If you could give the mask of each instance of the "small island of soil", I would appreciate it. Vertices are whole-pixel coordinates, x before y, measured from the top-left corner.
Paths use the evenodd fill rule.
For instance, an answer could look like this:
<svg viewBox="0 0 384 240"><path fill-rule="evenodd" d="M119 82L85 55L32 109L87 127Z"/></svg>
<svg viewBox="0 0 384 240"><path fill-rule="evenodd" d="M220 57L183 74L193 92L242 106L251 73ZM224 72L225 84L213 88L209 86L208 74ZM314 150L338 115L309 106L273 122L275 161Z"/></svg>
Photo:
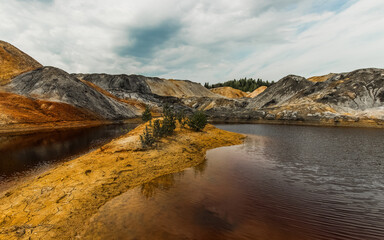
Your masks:
<svg viewBox="0 0 384 240"><path fill-rule="evenodd" d="M162 139L153 148L145 149L141 147L140 137L146 125L142 124L127 134L111 142L92 152L60 165L53 169L6 192L0 199L0 239L72 239L78 237L86 223L96 211L108 201L134 187L148 182L157 177L167 174L177 172L189 167L195 166L204 161L206 150L226 146L241 144L245 136L240 134L220 130L208 124L202 132L194 132L188 129L178 127L172 136Z"/></svg>

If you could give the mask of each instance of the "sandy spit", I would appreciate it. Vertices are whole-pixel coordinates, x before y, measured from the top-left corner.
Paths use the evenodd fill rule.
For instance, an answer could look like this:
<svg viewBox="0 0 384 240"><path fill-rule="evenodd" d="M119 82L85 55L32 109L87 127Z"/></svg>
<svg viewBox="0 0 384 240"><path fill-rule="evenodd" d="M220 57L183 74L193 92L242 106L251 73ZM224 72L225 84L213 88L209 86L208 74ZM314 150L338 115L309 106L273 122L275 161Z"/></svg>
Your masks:
<svg viewBox="0 0 384 240"><path fill-rule="evenodd" d="M79 236L87 222L98 209L111 199L125 192L129 189L147 182L157 177L182 170L199 164L204 160L206 150L219 147L240 144L246 136L239 134L220 130L211 125L207 125L203 132L193 132L187 129L177 128L175 134L162 140L153 149L142 149L139 138L145 126L141 125L135 129L92 152L60 165L53 169L10 190L0 197L0 239L73 239Z"/></svg>

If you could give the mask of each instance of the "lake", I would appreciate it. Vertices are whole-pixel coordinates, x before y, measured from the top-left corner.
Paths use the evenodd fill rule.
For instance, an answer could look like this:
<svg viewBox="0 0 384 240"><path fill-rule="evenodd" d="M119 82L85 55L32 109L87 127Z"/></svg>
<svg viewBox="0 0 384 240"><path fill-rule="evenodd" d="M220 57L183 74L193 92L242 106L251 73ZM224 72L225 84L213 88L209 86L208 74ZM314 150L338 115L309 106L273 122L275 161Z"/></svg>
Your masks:
<svg viewBox="0 0 384 240"><path fill-rule="evenodd" d="M82 234L84 238L110 239L277 239L384 239L384 131L380 129L338 128L295 126L243 124L239 125L216 125L225 130L249 134L243 145L219 148L207 152L207 160L200 165L178 173L163 176L141 186L130 190L115 198L99 209Z"/></svg>
<svg viewBox="0 0 384 240"><path fill-rule="evenodd" d="M6 134L0 135L0 192L14 185L16 181L22 180L29 176L33 176L47 170L52 167L61 162L66 161L86 153L103 145L113 139L128 132L130 130L137 126L137 124L116 124L82 129L71 129L49 132L36 133L23 135L12 135Z"/></svg>

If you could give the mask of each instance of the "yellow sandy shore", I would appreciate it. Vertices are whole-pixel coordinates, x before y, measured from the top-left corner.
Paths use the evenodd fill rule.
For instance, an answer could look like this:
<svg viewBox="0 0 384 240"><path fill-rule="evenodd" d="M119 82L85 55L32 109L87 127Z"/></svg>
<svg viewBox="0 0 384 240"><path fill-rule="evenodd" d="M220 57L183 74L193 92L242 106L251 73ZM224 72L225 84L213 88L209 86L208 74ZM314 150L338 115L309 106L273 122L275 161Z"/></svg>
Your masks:
<svg viewBox="0 0 384 240"><path fill-rule="evenodd" d="M143 150L140 143L139 136L143 131L145 125L141 125L129 133L107 144L95 151L73 160L62 164L55 168L4 193L0 200L0 239L72 239L78 237L89 219L102 206L108 201L133 187L140 185L160 176L179 171L199 164L204 160L206 150L219 147L240 144L244 138L244 135L233 133L218 129L211 125L207 125L203 132L193 132L189 130L178 128L173 136L163 139L152 149Z"/></svg>

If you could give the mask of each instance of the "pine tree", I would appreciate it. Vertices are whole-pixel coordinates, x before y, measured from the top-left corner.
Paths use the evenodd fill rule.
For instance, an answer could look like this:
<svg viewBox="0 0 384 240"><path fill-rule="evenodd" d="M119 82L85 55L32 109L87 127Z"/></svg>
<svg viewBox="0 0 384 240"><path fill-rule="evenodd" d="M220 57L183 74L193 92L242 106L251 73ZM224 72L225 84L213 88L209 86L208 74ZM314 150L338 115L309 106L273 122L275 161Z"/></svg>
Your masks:
<svg viewBox="0 0 384 240"><path fill-rule="evenodd" d="M152 119L152 115L150 111L150 109L148 105L146 105L145 108L145 110L142 115L142 120L145 122L147 122L151 120Z"/></svg>

